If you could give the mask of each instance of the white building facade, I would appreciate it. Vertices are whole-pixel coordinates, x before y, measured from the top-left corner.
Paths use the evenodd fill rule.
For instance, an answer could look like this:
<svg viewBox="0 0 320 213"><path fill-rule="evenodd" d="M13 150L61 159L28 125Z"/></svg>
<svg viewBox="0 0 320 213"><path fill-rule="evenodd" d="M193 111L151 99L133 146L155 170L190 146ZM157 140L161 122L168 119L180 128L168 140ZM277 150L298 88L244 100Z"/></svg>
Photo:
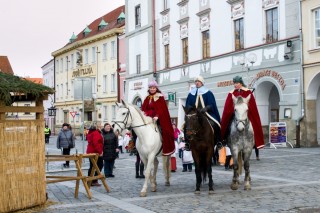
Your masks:
<svg viewBox="0 0 320 213"><path fill-rule="evenodd" d="M51 88L54 88L54 61L53 59L51 60L41 67L42 68L43 80L43 85L47 86ZM43 102L44 110L44 114L45 124L52 130L52 134L54 134L55 117L51 116L48 115L48 108L54 106L54 94L49 94L48 96L48 100L46 100Z"/></svg>
<svg viewBox="0 0 320 213"><path fill-rule="evenodd" d="M233 89L232 80L234 76L239 75L243 77L244 81L251 88L255 88L254 92L265 133L265 142L269 142L268 131L270 122L285 121L287 125L288 141L294 142L296 133L295 122L303 114L303 98L301 93L302 81L301 50L299 24L299 0L204 0L191 1L165 0L158 1L146 0L143 4L150 4L155 3L154 14L147 11L141 13L151 15L147 19L156 24L156 30L144 36L141 30L135 29L135 35L139 35L141 39L130 43L130 36L128 46L140 46L150 44L150 40L154 35L156 43L151 50L155 52L156 60L151 55L147 55L149 62L155 61L156 78L163 93L169 96L169 108L172 119L176 121L179 127L183 124L184 114L182 107L185 103L190 88L194 85L193 78L201 74L206 80L205 86L213 92L221 115L228 92ZM142 98L146 97L148 79L153 78L149 69L145 74L145 78L132 78L128 101L133 103L139 87ZM134 8L142 1L127 1L127 10L132 10L130 18L133 19ZM133 58L127 63L130 68L129 73L136 65L133 56L128 55ZM151 52L143 46L144 52Z"/></svg>

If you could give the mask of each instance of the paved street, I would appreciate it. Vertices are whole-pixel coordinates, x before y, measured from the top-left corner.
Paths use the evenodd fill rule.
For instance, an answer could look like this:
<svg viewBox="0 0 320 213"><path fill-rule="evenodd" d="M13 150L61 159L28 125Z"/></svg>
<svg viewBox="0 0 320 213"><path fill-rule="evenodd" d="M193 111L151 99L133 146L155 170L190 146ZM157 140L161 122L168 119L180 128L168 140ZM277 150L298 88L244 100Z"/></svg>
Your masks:
<svg viewBox="0 0 320 213"><path fill-rule="evenodd" d="M50 204L46 209L40 210L43 212L135 212L214 212L320 212L320 185L319 174L320 164L316 162L320 155L320 148L313 148L285 149L265 149L260 151L260 161L256 161L253 152L251 163L252 190L244 192L242 184L238 191L231 191L230 186L233 172L224 170L222 166L213 166L214 187L215 193L209 196L207 183L202 186L200 196L193 193L195 186L195 174L190 172L182 172L181 159L177 159L178 171L172 174L170 187L165 186L161 164L157 179L157 192L151 192L150 187L146 198L138 197L144 180L135 178L134 157L126 153L120 155L115 164L116 168L114 172L115 178L105 179L111 190L108 194L103 187L91 187L93 198L89 201L82 185L81 187L78 200L74 198L75 181L53 184L49 184L47 188ZM70 169L61 170L61 163L48 165L50 174L63 175L76 175L73 162ZM55 147L55 137L52 137L49 145L45 145L50 152L60 153ZM82 143L78 140L77 147L82 152ZM243 183L244 173L241 177L241 183Z"/></svg>

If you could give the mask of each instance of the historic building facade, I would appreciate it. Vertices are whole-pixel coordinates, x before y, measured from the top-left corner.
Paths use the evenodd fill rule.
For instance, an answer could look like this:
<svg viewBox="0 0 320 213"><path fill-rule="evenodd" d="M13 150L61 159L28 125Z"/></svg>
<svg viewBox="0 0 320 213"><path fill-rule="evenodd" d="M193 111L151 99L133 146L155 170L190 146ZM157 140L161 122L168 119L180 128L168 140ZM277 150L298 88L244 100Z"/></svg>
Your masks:
<svg viewBox="0 0 320 213"><path fill-rule="evenodd" d="M54 61L52 58L51 60L41 67L42 68L43 80L43 85L47 86L51 88L54 88ZM47 100L43 102L44 110L44 114L45 124L52 130L52 134L54 134L55 118L56 117L50 116L48 114L48 108L54 106L54 94L49 94L48 96L48 100Z"/></svg>
<svg viewBox="0 0 320 213"><path fill-rule="evenodd" d="M126 1L127 15L127 26L128 50L138 51L141 49L145 50L143 54L149 53L141 74L137 74L139 52L128 56L129 73L126 77L131 77L129 82L128 101L134 104L137 97L142 98L146 97L148 79L155 76L161 87L162 92L168 95L170 114L180 127L183 123L184 113L182 108L190 88L194 85L193 81L194 77L201 75L205 78L207 87L214 93L221 115L227 94L233 89L232 78L237 75L242 76L245 82L254 92L266 137L266 143L269 139L268 132L270 122L285 121L287 126L288 140L294 143L296 136L296 121L303 113L302 79L301 48L299 25L299 1L271 0L233 0L223 1L219 0L177 1L162 0L158 1L139 1ZM141 13L146 23L139 28L133 21L139 10L143 5L150 10ZM152 23L156 26L154 31L149 27ZM155 60L153 72L152 74L152 64ZM151 43L153 37L155 42ZM137 39L138 35L142 39ZM130 42L130 38L135 40Z"/></svg>
<svg viewBox="0 0 320 213"><path fill-rule="evenodd" d="M115 102L117 101L118 93L119 47L118 40L118 36L124 34L125 16L125 7L122 6L95 20L77 35L73 34L68 44L60 49L53 52L55 75L55 107L57 108L56 123L56 128L60 128L62 123L67 122L77 129L81 129L83 121L87 125L93 122L102 125L106 122L110 122L114 119L116 108Z"/></svg>
<svg viewBox="0 0 320 213"><path fill-rule="evenodd" d="M155 44L154 21L154 0L126 0L126 45L127 43L126 52L126 90L125 97L128 102L141 106L143 100L147 95L148 84L149 80L153 78L156 69L155 58Z"/></svg>
<svg viewBox="0 0 320 213"><path fill-rule="evenodd" d="M302 121L305 125L304 131L305 135L303 135L306 140L302 140L302 145L309 146L316 146L320 144L320 2L316 0L301 1L302 7L302 21L303 43L303 59L304 79L304 83L303 92L305 99L305 116Z"/></svg>

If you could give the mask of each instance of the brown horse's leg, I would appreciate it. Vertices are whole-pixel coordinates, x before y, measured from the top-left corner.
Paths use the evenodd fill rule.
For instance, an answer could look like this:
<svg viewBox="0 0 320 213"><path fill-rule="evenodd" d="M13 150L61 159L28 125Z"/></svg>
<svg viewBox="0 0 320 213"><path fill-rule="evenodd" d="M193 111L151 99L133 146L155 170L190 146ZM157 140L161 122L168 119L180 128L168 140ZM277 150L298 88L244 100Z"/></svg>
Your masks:
<svg viewBox="0 0 320 213"><path fill-rule="evenodd" d="M202 182L201 177L201 170L199 166L199 163L197 162L196 161L195 166L196 182L196 187L195 194L200 194L200 190L201 180Z"/></svg>
<svg viewBox="0 0 320 213"><path fill-rule="evenodd" d="M209 194L212 194L214 190L213 188L213 184L212 173L211 160L207 168L207 170L209 181Z"/></svg>

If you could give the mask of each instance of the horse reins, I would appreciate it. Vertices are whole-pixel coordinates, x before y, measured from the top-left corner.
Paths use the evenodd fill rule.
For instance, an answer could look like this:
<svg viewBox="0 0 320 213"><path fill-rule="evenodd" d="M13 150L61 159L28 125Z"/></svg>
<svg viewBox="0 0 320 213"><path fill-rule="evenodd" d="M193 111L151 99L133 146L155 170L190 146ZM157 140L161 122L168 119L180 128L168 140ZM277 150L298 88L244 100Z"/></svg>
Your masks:
<svg viewBox="0 0 320 213"><path fill-rule="evenodd" d="M121 129L121 133L124 129L128 128L129 130L135 128L145 126L149 124L152 124L150 123L145 123L141 125L133 126L129 125L131 126L127 127L128 120L129 118L129 114L130 116L132 121L132 116L129 108L127 107L122 107L125 108L129 111L126 114L126 115L123 121L112 121ZM124 125L124 128L123 128L118 124L120 123ZM155 130L157 133L156 129Z"/></svg>

